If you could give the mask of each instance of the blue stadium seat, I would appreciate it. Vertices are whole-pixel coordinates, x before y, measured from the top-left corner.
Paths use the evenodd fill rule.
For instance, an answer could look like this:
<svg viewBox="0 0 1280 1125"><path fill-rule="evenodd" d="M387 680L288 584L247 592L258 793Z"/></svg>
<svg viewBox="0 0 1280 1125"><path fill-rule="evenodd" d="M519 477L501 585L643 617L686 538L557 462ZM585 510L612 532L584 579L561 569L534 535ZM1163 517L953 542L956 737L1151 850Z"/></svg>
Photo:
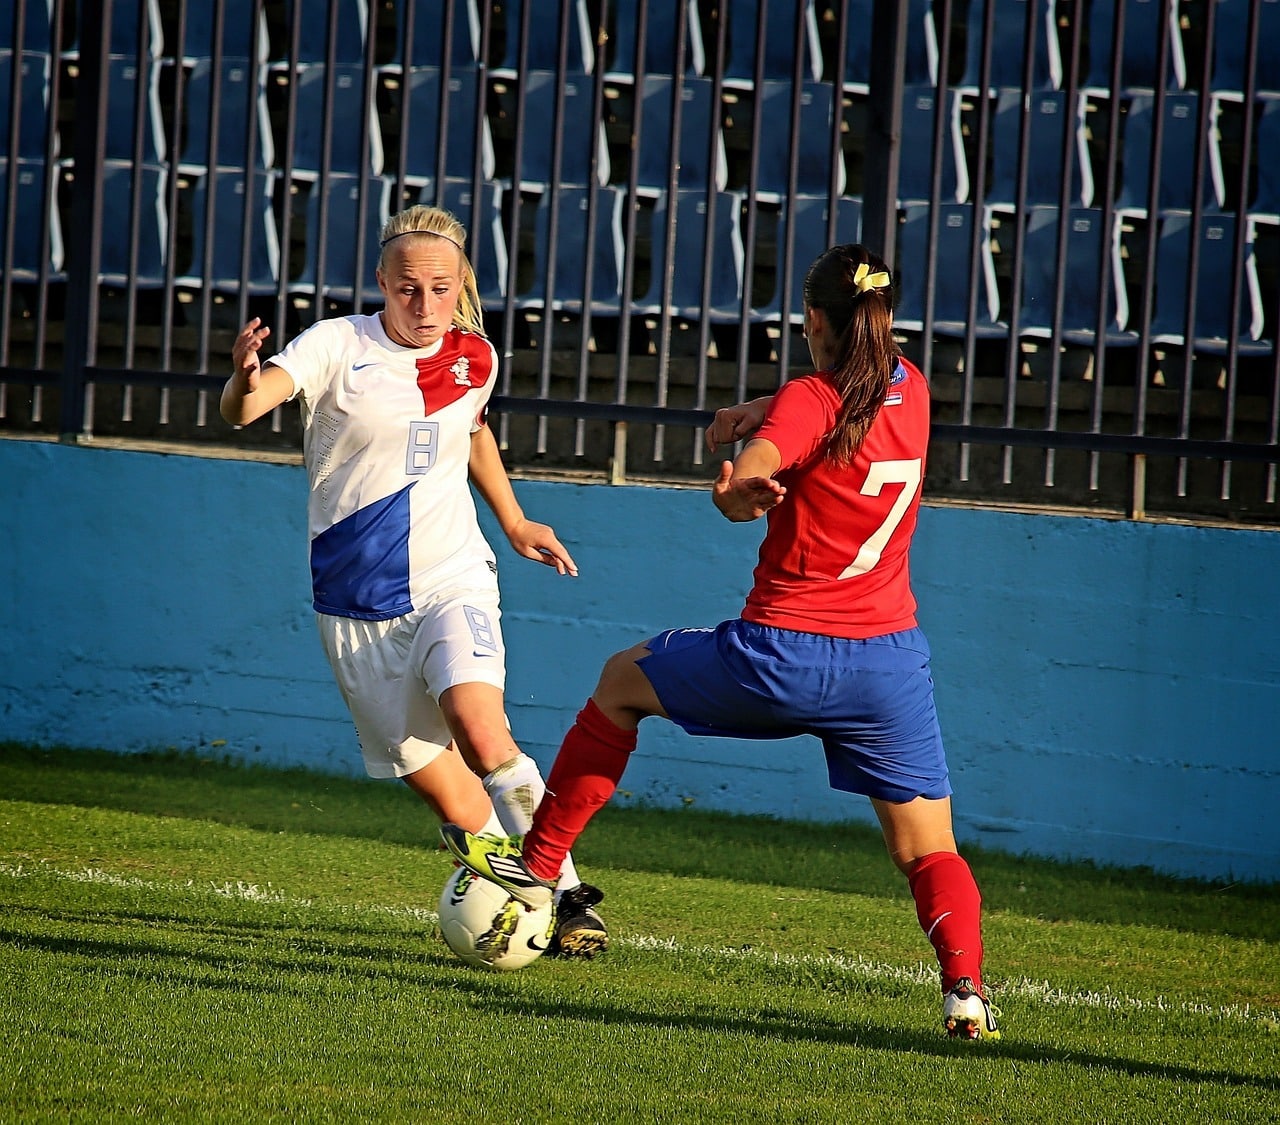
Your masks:
<svg viewBox="0 0 1280 1125"><path fill-rule="evenodd" d="M1186 85L1186 61L1177 9L1179 0L1123 0L1124 30L1121 51L1120 89L1115 91L1110 90L1110 76L1117 0L1092 0L1092 12L1088 25L1088 68L1081 90L1091 96L1104 97L1154 91L1157 77L1158 55L1162 38L1169 36L1169 50L1165 88L1179 90Z"/></svg>
<svg viewBox="0 0 1280 1125"><path fill-rule="evenodd" d="M1063 183L1064 158L1063 147L1069 131L1073 149L1070 203L1087 206L1092 202L1093 180L1085 127L1084 98L1077 98L1074 113L1069 108L1064 90L1040 90L1027 95L1028 110L1026 206L1058 206ZM998 210L1012 210L1016 207L1021 128L1024 116L1024 95L1020 89L999 91L992 123L991 151L992 155L991 178L984 202Z"/></svg>
<svg viewBox="0 0 1280 1125"><path fill-rule="evenodd" d="M688 76L680 80L681 114L678 150L678 189L724 189L727 178L727 164L723 132L711 79ZM655 194L667 189L670 169L674 77L647 74L637 88L642 110L639 134L636 140L637 184L643 194Z"/></svg>
<svg viewBox="0 0 1280 1125"><path fill-rule="evenodd" d="M904 61L904 84L909 85L936 85L938 62L938 47L931 0L908 0L907 40ZM873 0L851 0L849 7L843 87L846 91L866 94L869 90L872 48Z"/></svg>
<svg viewBox="0 0 1280 1125"><path fill-rule="evenodd" d="M211 288L217 292L268 294L277 292L280 275L280 245L273 204L277 174L269 172L247 175L240 171L212 171L196 179L191 195L191 258L187 268L175 284ZM246 245L249 251L247 272L242 272L242 252ZM206 230L211 233L211 241L206 244ZM206 245L210 260L206 263Z"/></svg>
<svg viewBox="0 0 1280 1125"><path fill-rule="evenodd" d="M145 34L146 42L143 54L153 60L160 59L164 50L163 29L158 0L118 0L112 5L110 30L108 36L108 54L114 58L138 60L139 56L139 36ZM75 0L74 6L67 4L64 19L73 21L73 40L63 56L72 59L78 57L80 48L81 0Z"/></svg>
<svg viewBox="0 0 1280 1125"><path fill-rule="evenodd" d="M398 73L406 64L410 69L420 67L440 68L444 65L443 36L446 11L452 11L450 64L455 67L474 68L479 60L481 25L477 0L392 0L397 22L397 46L395 60L383 69ZM405 39L407 16L413 10L413 36L405 64Z"/></svg>
<svg viewBox="0 0 1280 1125"><path fill-rule="evenodd" d="M1256 156L1257 180L1256 191L1248 207L1248 217L1256 221L1271 223L1280 223L1280 100L1269 100L1264 106L1258 119L1255 150Z"/></svg>
<svg viewBox="0 0 1280 1125"><path fill-rule="evenodd" d="M137 165L123 161L107 160L102 168L101 189L103 208L100 245L99 280L105 284L121 287L133 284L140 288L161 288L168 284L166 273L169 232L167 197L169 170L161 165Z"/></svg>
<svg viewBox="0 0 1280 1125"><path fill-rule="evenodd" d="M265 10L260 6L255 18L255 0L224 0L221 48L223 59L247 60L258 63L268 59L269 39ZM182 58L187 65L195 65L204 60L211 60L215 55L214 3L210 0L199 3L186 3L186 24L183 37Z"/></svg>
<svg viewBox="0 0 1280 1125"><path fill-rule="evenodd" d="M524 78L524 132L517 180L523 189L534 191L543 190L555 179L553 143L557 136L563 137L558 182L565 185L585 185L591 178L591 160L594 148L597 162L596 179L602 185L609 180L610 162L603 120L595 116L592 80L586 76L566 76L562 83L553 71L531 71ZM564 96L557 116L557 92L562 84Z"/></svg>
<svg viewBox="0 0 1280 1125"><path fill-rule="evenodd" d="M301 66L322 65L329 62L329 7L336 3L336 19L333 63L337 66L355 67L361 65L365 59L369 21L368 0L328 0L320 6L305 0L297 9L298 37L298 62ZM286 21L276 66L281 67L288 65L295 10L295 0L287 0L285 12Z"/></svg>
<svg viewBox="0 0 1280 1125"><path fill-rule="evenodd" d="M265 169L275 162L275 149L265 87L265 71L251 60L225 56L217 69L212 59L203 59L193 64L184 89L185 130L179 170L199 173L211 167ZM211 152L211 109L217 105L217 152ZM255 119L256 141L251 151L247 148L250 137L248 125L251 112Z"/></svg>
<svg viewBox="0 0 1280 1125"><path fill-rule="evenodd" d="M936 96L934 88L926 86L904 87L898 175L898 200L900 205L930 201ZM961 96L955 91L948 91L942 132L941 167L941 201L965 201L969 193L969 180L961 130Z"/></svg>
<svg viewBox="0 0 1280 1125"><path fill-rule="evenodd" d="M494 150L488 119L477 105L481 80L473 67L454 66L450 71L446 104L442 90L442 72L439 68L422 66L411 69L407 79L408 105L405 122L412 139L406 150L405 178L413 184L435 179L439 171L441 121L448 122L445 150L445 176L471 180L479 139L482 177L489 178L494 175Z"/></svg>
<svg viewBox="0 0 1280 1125"><path fill-rule="evenodd" d="M1164 102L1157 213L1191 209L1194 203L1194 169L1197 149L1200 143L1199 96L1193 92L1167 93ZM1123 215L1146 216L1149 206L1150 174L1156 105L1154 94L1136 94L1126 100L1127 111L1123 124L1121 164L1121 182L1116 203L1117 212ZM1206 144L1200 201L1209 209L1215 209L1222 193L1216 190L1212 180L1213 167Z"/></svg>
<svg viewBox="0 0 1280 1125"><path fill-rule="evenodd" d="M106 159L129 160L133 158L136 138L141 131L141 160L150 163L161 163L167 158L159 89L160 67L147 59L141 64L130 58L112 57L108 59L106 79L108 104L105 147Z"/></svg>
<svg viewBox="0 0 1280 1125"><path fill-rule="evenodd" d="M326 98L330 99L332 125L328 131L329 146L328 165L330 171L346 175L379 174L383 167L383 149L374 89L367 87L364 67L314 65L301 69L290 91L296 98L296 127L292 157L294 174L306 178L318 177L324 165L325 118ZM360 123L367 117L369 122L368 150L362 151Z"/></svg>
<svg viewBox="0 0 1280 1125"><path fill-rule="evenodd" d="M583 310L587 268L591 266L590 310L595 313L617 316L620 310L624 257L623 224L625 191L610 187L597 188L594 223L588 223L590 188L574 187L540 197L535 224L534 284L516 302L523 308L550 308L575 313ZM550 232L553 206L556 210L556 233L553 254ZM554 265L553 285L548 303L547 273L549 266Z"/></svg>
<svg viewBox="0 0 1280 1125"><path fill-rule="evenodd" d="M728 51L723 84L729 88L750 89L754 84L757 47L763 52L763 80L791 80L795 69L797 27L800 33L801 79L814 82L822 77L822 56L814 0L769 0L762 21L758 0L735 0L728 7Z"/></svg>
<svg viewBox="0 0 1280 1125"><path fill-rule="evenodd" d="M1249 8L1255 5L1259 14L1255 85L1255 96L1280 97L1280 0L1215 0L1214 45L1211 91L1224 99L1242 100L1244 94Z"/></svg>
<svg viewBox="0 0 1280 1125"><path fill-rule="evenodd" d="M703 317L716 322L738 321L742 313L744 250L739 222L744 197L734 192L717 192L711 197L715 215L710 225L708 197L703 191L678 192L672 214L665 196L656 199L651 218L650 282L647 293L632 305L635 313L661 316L665 310L673 316L693 320ZM674 250L668 267L667 234L674 233ZM710 286L706 309L701 305L704 277ZM664 285L669 277L672 288L668 299L664 299ZM710 251L710 267L703 269L708 246Z"/></svg>
<svg viewBox="0 0 1280 1125"><path fill-rule="evenodd" d="M482 183L478 197L474 192L471 179L449 179L445 181L442 193L437 193L435 182L423 185L418 201L428 206L440 206L452 213L468 231L466 250L476 276L477 288L483 307L492 309L503 308L505 301L509 255L502 218L503 190L501 185L489 182Z"/></svg>
<svg viewBox="0 0 1280 1125"><path fill-rule="evenodd" d="M671 76L680 73L691 77L705 72L705 56L697 0L653 0L649 5L645 35L645 55L642 68L645 75ZM620 85L634 83L636 76L636 52L638 9L637 0L621 0L610 4L612 29L609 36L609 55L611 62L605 76L606 80ZM677 34L683 10L686 38L683 66L676 59Z"/></svg>
<svg viewBox="0 0 1280 1125"><path fill-rule="evenodd" d="M1107 346L1130 347L1138 343L1139 334L1126 328L1129 310L1122 269L1118 222L1107 231L1101 209L1073 208L1068 211L1064 263L1058 264L1059 209L1055 207L1032 207L1027 218L1023 257L1022 297L1018 323L1020 336L1049 339L1057 322L1061 340L1068 345L1093 346L1098 332L1100 275L1105 262L1110 270L1103 333ZM1055 318L1056 290L1059 272L1063 282L1063 301L1061 315Z"/></svg>
<svg viewBox="0 0 1280 1125"><path fill-rule="evenodd" d="M364 178L364 196L361 200L361 176L335 175L329 178L327 194L322 192L320 184L314 185L307 199L305 263L302 274L287 287L294 294L317 294L361 306L383 301L376 274L382 225L389 219L392 182L383 176ZM364 241L359 263L356 258L361 230Z"/></svg>
<svg viewBox="0 0 1280 1125"><path fill-rule="evenodd" d="M566 48L566 75L591 74L594 62L594 39L585 0L540 0L530 11L528 38L522 64L520 36L523 0L505 0L505 39L502 62L490 72L494 77L513 79L522 71L553 71L557 70L560 47L560 23L563 4L568 3L568 38Z"/></svg>
<svg viewBox="0 0 1280 1125"><path fill-rule="evenodd" d="M789 81L766 81L756 93L755 112L761 114L760 146L755 155L757 176L756 197L766 201L781 201L793 190L798 194L827 194L831 178L833 114L839 110L832 85L827 83L805 82L799 92L799 126L792 130L793 87ZM843 193L845 181L845 168L842 150L836 149L836 191ZM789 173L795 141L796 178L794 188L790 186Z"/></svg>
<svg viewBox="0 0 1280 1125"><path fill-rule="evenodd" d="M966 337L969 320L971 242L976 214L972 205L961 203L939 204L934 276L930 288L934 298L932 331L936 334L951 337ZM926 205L908 205L899 231L897 265L898 304L895 314L896 327L923 332L924 328L930 220L930 208ZM972 326L976 339L1006 338L1009 326L999 319L1000 309L988 214L984 208L978 215L981 223L975 279L978 297Z"/></svg>
<svg viewBox="0 0 1280 1125"><path fill-rule="evenodd" d="M51 55L55 49L52 37L52 0L27 0L23 12L24 24L21 47L22 51ZM0 51L10 52L15 49L15 21L21 6L9 3L0 15Z"/></svg>
<svg viewBox="0 0 1280 1125"><path fill-rule="evenodd" d="M1231 324L1231 284L1236 232L1234 215L1206 215L1201 218L1195 286L1196 301L1192 347L1197 353L1226 354ZM1152 336L1153 343L1187 346L1188 281L1191 275L1192 216L1177 212L1162 219L1156 247L1156 284ZM1239 279L1239 355L1270 355L1273 341L1263 338L1264 316L1251 226L1247 235Z"/></svg>
<svg viewBox="0 0 1280 1125"><path fill-rule="evenodd" d="M752 320L770 323L786 320L795 325L803 324L803 284L809 268L816 258L830 246L859 242L861 237L862 204L859 199L843 196L837 199L835 231L833 237L828 237L829 197L797 195L787 200L780 214L776 238L775 284L772 299L765 305L752 311ZM793 240L790 277L790 290L787 301L788 316L783 315L783 282L786 265L786 243L789 236Z"/></svg>
<svg viewBox="0 0 1280 1125"><path fill-rule="evenodd" d="M1051 0L985 0L994 5L992 22L990 62L987 87L990 94L998 88L1022 87L1025 45L1028 20L1034 20L1034 58L1031 89L1059 88L1062 77L1062 65L1056 25ZM983 42L985 7L983 0L974 0L969 6L966 26L965 69L956 89L971 94L978 92Z"/></svg>
<svg viewBox="0 0 1280 1125"><path fill-rule="evenodd" d="M0 159L0 275L22 283L39 281L41 268L47 268L50 281L65 280L63 269L64 252L60 217L56 202L57 175L54 169L40 161L10 161ZM15 180L15 219L13 244L7 247L3 240L5 218L8 204L11 178ZM50 218L46 227L40 219L47 204Z"/></svg>
<svg viewBox="0 0 1280 1125"><path fill-rule="evenodd" d="M18 57L20 69L17 107L12 103L12 85L14 77L15 56L12 51L0 51L0 158L16 155L10 149L10 129L16 123L19 130L16 153L19 158L41 159L45 157L49 131L52 120L48 97L53 58L46 54L24 52Z"/></svg>

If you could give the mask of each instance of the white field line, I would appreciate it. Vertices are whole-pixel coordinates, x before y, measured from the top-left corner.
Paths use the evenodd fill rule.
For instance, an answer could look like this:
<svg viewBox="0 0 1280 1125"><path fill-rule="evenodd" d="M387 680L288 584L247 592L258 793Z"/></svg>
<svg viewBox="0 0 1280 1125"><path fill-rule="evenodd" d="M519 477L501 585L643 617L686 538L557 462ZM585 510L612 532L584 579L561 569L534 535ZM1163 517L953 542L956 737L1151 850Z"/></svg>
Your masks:
<svg viewBox="0 0 1280 1125"><path fill-rule="evenodd" d="M913 969L833 954L788 954L748 949L682 945L674 940L637 935L616 939L618 944L640 950L682 955L705 959L736 960L801 969L835 970L861 980L937 986L937 967L919 962ZM1024 978L1001 981L996 1000L1020 999L1056 1007L1194 1015L1232 1022L1264 1024L1270 1030L1280 1024L1280 1011L1246 1005L1219 1005L1128 997L1107 991L1069 991L1054 987L1051 983ZM245 882L165 882L118 875L93 868L67 872L41 864L26 866L0 863L0 877L19 878L41 877L157 892L189 892L195 895L213 895L240 901L304 908L317 906L314 900L290 897L271 888ZM325 904L326 908L342 913L383 914L424 923L437 922L437 912L410 906Z"/></svg>

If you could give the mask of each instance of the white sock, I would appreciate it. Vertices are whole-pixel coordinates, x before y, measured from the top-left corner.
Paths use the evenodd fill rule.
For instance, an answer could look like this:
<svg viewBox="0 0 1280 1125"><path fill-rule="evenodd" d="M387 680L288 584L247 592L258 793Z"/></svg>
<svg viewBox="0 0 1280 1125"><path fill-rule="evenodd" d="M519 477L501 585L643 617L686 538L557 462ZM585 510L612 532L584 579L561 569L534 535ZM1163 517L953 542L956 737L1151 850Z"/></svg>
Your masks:
<svg viewBox="0 0 1280 1125"><path fill-rule="evenodd" d="M495 814L506 835L521 836L526 834L532 825L533 815L545 792L545 783L535 761L528 755L521 753L483 778L483 785L492 802ZM571 856L567 855L562 865L557 887L561 891L574 888L581 883Z"/></svg>
<svg viewBox="0 0 1280 1125"><path fill-rule="evenodd" d="M507 835L505 830L495 811L491 811L490 815L478 834L482 835L501 836Z"/></svg>

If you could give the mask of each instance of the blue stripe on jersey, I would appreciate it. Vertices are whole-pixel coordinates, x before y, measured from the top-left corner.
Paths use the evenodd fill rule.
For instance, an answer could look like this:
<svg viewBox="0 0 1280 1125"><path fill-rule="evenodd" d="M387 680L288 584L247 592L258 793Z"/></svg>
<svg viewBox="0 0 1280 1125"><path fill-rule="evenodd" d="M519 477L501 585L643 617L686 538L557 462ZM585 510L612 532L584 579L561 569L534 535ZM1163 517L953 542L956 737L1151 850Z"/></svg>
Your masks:
<svg viewBox="0 0 1280 1125"><path fill-rule="evenodd" d="M363 508L328 528L312 541L310 553L315 611L323 613L366 620L385 620L404 615L412 609L409 581L410 484L396 493Z"/></svg>

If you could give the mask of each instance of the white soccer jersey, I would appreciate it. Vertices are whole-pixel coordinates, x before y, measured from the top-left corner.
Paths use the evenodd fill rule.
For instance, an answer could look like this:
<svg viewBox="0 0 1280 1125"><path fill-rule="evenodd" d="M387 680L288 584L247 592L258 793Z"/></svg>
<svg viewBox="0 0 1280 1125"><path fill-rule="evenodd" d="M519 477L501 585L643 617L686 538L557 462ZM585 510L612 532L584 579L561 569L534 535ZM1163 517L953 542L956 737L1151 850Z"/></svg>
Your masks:
<svg viewBox="0 0 1280 1125"><path fill-rule="evenodd" d="M472 433L481 426L497 368L496 353L488 340L453 327L433 349L412 349L391 341L376 313L318 321L269 360L291 375L304 422L304 459L310 480L309 529L314 608L321 613L368 620L387 620L410 612L443 585L480 572L492 580L495 558L480 530L467 475Z"/></svg>

